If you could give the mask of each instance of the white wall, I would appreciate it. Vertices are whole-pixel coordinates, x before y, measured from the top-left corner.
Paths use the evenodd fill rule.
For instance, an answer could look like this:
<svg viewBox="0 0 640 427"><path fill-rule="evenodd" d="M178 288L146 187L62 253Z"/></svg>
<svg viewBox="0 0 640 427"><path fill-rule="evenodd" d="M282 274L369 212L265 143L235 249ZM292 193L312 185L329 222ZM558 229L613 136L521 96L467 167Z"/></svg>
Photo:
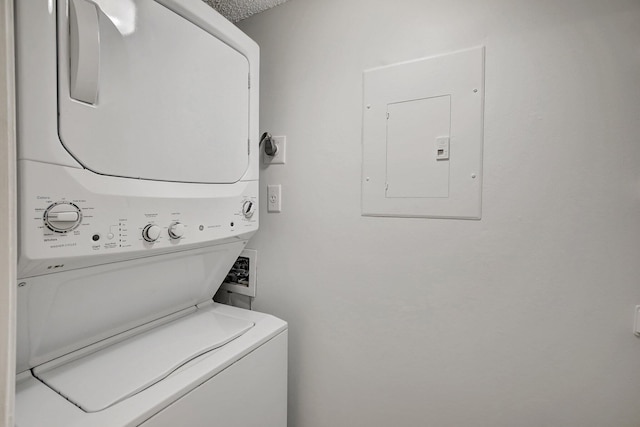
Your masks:
<svg viewBox="0 0 640 427"><path fill-rule="evenodd" d="M637 0L467 0L293 0L239 24L262 48L261 129L288 136L287 164L262 170L261 229L251 246L259 250L258 296L254 309L275 313L290 322L290 427L352 426L633 427L640 426L640 340L632 334L633 307L640 302L640 4ZM362 69L480 45L487 46L483 217L481 221L375 218L360 217L361 125ZM283 184L283 213L265 213L265 185Z"/></svg>
<svg viewBox="0 0 640 427"><path fill-rule="evenodd" d="M15 299L16 237L15 176L15 115L14 92L13 27L13 2L9 0L0 0L0 55L0 226L2 230L2 237L0 247L0 427L10 427L14 426L13 417L14 388L15 378Z"/></svg>

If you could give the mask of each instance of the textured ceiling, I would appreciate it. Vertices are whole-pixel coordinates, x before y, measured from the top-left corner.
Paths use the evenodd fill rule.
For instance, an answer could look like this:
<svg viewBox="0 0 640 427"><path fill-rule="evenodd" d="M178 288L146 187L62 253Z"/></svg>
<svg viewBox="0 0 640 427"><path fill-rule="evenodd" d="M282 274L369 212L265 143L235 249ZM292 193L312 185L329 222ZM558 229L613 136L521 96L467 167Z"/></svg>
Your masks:
<svg viewBox="0 0 640 427"><path fill-rule="evenodd" d="M202 0L208 4L232 22L236 22L285 2L286 0Z"/></svg>

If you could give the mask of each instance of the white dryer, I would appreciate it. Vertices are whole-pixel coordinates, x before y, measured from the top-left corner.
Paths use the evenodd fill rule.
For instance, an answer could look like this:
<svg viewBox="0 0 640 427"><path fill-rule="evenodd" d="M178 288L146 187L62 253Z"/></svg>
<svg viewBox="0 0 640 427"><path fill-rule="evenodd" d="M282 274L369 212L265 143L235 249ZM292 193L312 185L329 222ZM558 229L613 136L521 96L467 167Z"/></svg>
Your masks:
<svg viewBox="0 0 640 427"><path fill-rule="evenodd" d="M16 426L58 427L189 426L285 427L286 421L287 324L276 317L213 303L212 298L234 261L258 227L258 45L200 0L16 0L19 205L18 316Z"/></svg>

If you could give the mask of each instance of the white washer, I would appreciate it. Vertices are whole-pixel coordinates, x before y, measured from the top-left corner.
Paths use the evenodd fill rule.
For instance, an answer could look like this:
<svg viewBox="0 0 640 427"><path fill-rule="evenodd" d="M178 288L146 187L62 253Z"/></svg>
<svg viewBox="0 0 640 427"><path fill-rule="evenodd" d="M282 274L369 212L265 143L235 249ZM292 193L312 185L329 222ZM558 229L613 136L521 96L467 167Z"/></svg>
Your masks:
<svg viewBox="0 0 640 427"><path fill-rule="evenodd" d="M242 212L247 201L258 204L258 45L200 0L39 0L16 2L19 204L18 316L16 426L45 426L192 426L285 427L286 421L287 324L272 316L216 304L211 299L236 258L258 227L258 212Z"/></svg>

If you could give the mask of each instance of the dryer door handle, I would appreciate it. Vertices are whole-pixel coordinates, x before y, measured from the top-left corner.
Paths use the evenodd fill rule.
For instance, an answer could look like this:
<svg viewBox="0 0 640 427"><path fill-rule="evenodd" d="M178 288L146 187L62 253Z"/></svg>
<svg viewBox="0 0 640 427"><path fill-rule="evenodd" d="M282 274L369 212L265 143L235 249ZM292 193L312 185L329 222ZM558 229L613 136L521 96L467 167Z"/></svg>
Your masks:
<svg viewBox="0 0 640 427"><path fill-rule="evenodd" d="M99 80L100 50L99 18L97 5L87 0L71 0L69 20L70 24L69 43L70 67L70 94L73 99L94 105L97 101Z"/></svg>

